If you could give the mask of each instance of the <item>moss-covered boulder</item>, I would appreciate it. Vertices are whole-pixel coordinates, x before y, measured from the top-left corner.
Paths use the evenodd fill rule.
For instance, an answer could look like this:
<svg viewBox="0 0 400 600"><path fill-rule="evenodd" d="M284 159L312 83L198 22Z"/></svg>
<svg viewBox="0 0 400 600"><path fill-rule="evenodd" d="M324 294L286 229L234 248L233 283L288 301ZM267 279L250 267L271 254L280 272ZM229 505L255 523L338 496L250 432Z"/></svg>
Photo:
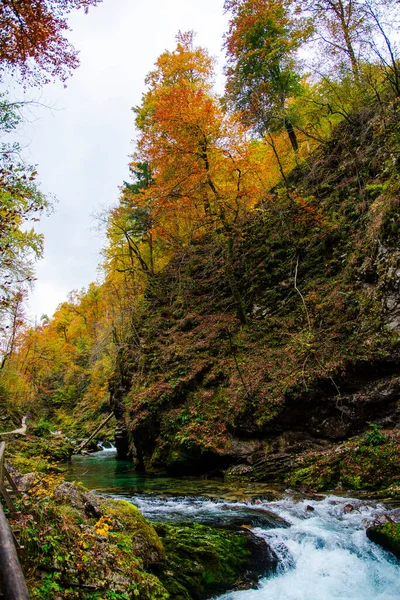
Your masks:
<svg viewBox="0 0 400 600"><path fill-rule="evenodd" d="M166 600L171 597L159 579L149 570L156 565L161 569L165 558L163 545L154 528L143 516L137 508L127 502L103 498L71 483L63 483L53 488L49 479L55 476L45 476L32 487L25 502L21 541L25 547L23 563L32 600L76 599L85 600L111 599L116 600Z"/></svg>
<svg viewBox="0 0 400 600"><path fill-rule="evenodd" d="M100 504L100 514L106 515L111 525L112 531L116 534L122 534L128 538L130 543L131 549L133 554L142 558L143 562L147 565L161 563L165 558L165 553L163 545L153 526L143 516L139 509L131 503L121 500L113 500L106 498L102 498Z"/></svg>
<svg viewBox="0 0 400 600"><path fill-rule="evenodd" d="M396 557L400 558L400 523L391 521L375 526L369 527L366 532L368 538L373 542L381 546L385 549L393 553Z"/></svg>
<svg viewBox="0 0 400 600"><path fill-rule="evenodd" d="M198 600L210 597L229 589L249 588L256 584L260 575L272 572L276 569L277 559L265 542L247 531L230 531L194 523L168 524L156 523L155 528L163 543L167 557L165 568L159 574L159 578L174 600Z"/></svg>

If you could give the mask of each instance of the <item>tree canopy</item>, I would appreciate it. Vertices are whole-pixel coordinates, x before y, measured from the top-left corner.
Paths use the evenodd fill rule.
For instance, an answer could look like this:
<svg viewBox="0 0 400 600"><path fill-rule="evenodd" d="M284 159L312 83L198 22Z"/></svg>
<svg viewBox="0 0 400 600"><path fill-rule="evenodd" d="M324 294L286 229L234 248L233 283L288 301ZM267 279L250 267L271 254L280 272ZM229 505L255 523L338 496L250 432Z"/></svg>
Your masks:
<svg viewBox="0 0 400 600"><path fill-rule="evenodd" d="M86 11L92 6L99 4L102 0L2 0L0 4L0 77L4 77L4 72L8 71L21 77L24 81L40 85L55 79L65 80L73 69L79 65L78 53L64 35L68 28L66 17L74 9L82 8Z"/></svg>
<svg viewBox="0 0 400 600"><path fill-rule="evenodd" d="M293 0L275 0L266 2L258 0L226 0L225 8L230 11L231 17L225 43L227 58L226 74L227 78L226 95L233 108L239 112L244 122L262 136L267 131L278 131L283 128L287 129L293 148L298 149L296 135L287 113L287 100L300 92L300 74L297 67L296 56L297 51L311 31L307 21L296 14Z"/></svg>

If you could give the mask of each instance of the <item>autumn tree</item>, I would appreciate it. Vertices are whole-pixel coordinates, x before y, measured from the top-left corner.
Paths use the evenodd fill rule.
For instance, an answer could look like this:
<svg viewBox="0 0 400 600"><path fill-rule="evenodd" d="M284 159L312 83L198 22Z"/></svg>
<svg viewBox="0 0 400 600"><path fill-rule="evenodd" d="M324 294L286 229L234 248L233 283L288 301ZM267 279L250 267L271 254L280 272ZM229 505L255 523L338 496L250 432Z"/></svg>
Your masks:
<svg viewBox="0 0 400 600"><path fill-rule="evenodd" d="M139 135L133 164L146 163L151 167L152 182L137 198L137 205L148 208L152 217L154 241L174 250L185 245L195 238L213 231L221 232L227 257L227 273L232 262L231 249L232 230L240 215L264 194L265 189L258 171L260 164L257 159L255 149L238 119L224 110L212 87L214 73L212 60L207 51L194 45L193 32L178 34L176 50L164 52L159 58L154 69L147 78L148 90L144 95L140 106L135 109ZM233 274L229 272L230 284L236 303L240 303L234 288L235 284Z"/></svg>
<svg viewBox="0 0 400 600"><path fill-rule="evenodd" d="M13 354L21 328L25 325L25 312L24 308L25 292L23 289L17 289L7 303L2 305L1 313L2 317L0 321L0 371L2 371L6 365L7 361Z"/></svg>
<svg viewBox="0 0 400 600"><path fill-rule="evenodd" d="M35 182L36 171L21 161L18 144L2 142L0 158L0 322L1 338L0 361L8 357L14 348L16 325L20 323L23 303L27 290L34 280L34 262L43 255L43 236L34 230L34 224L49 204L47 199L39 191ZM19 122L19 116L13 104L3 95L0 99L0 135L11 132L16 128Z"/></svg>
<svg viewBox="0 0 400 600"><path fill-rule="evenodd" d="M398 7L397 3L384 3L368 1L366 7L366 11L372 26L376 33L373 37L368 39L368 45L371 51L373 57L377 58L385 79L389 84L397 96L400 96L400 69L398 49L396 42L398 35L398 24L399 20Z"/></svg>
<svg viewBox="0 0 400 600"><path fill-rule="evenodd" d="M124 182L118 205L107 212L105 216L107 227L108 248L104 251L106 262L110 268L122 272L134 271L138 269L143 273L150 276L154 274L153 222L150 206L145 201L141 202L140 197L152 183L152 177L148 163L139 163L130 167L133 183Z"/></svg>
<svg viewBox="0 0 400 600"><path fill-rule="evenodd" d="M87 12L90 6L95 6L103 0L2 0L0 4L0 78L8 71L19 74L23 80L36 84L43 84L54 79L65 80L73 69L77 67L79 63L77 52L64 35L68 29L67 16L72 10L82 8Z"/></svg>
<svg viewBox="0 0 400 600"><path fill-rule="evenodd" d="M212 91L213 71L213 61L205 50L194 46L192 32L178 35L176 50L162 54L146 80L149 88L143 97L142 104L136 108L136 124L139 130L139 136L133 164L147 162L151 168L153 182L138 199L142 206L145 201L151 211L156 236L161 237L175 248L186 243L195 236L235 221L245 207L256 201L262 185L255 173L257 162L253 160L251 145L237 119L224 112L218 99Z"/></svg>
<svg viewBox="0 0 400 600"><path fill-rule="evenodd" d="M7 305L9 297L13 295L14 289L32 282L34 278L34 260L41 257L43 249L43 236L35 232L30 223L37 221L44 208L48 205L47 201L37 189L34 182L34 172L19 163L8 163L0 172L0 305Z"/></svg>
<svg viewBox="0 0 400 600"><path fill-rule="evenodd" d="M297 51L310 33L310 28L306 20L298 17L294 9L294 0L225 0L225 9L230 12L229 28L225 38L225 46L227 57L226 76L227 74L226 97L230 105L240 113L242 120L261 136L268 132L275 132L286 128L293 150L298 151L297 136L289 115L288 105L290 98L300 93L301 89L300 78L297 62Z"/></svg>
<svg viewBox="0 0 400 600"><path fill-rule="evenodd" d="M391 69L397 70L394 44L390 40L389 32L398 21L398 4L393 0L324 0L311 1L305 0L296 0L300 11L311 18L313 24L316 52L319 57L319 62L330 60L335 71L337 77L350 72L355 81L359 81L361 64L376 56Z"/></svg>
<svg viewBox="0 0 400 600"><path fill-rule="evenodd" d="M5 369L1 373L2 381L6 381L11 397L18 403L34 401L36 410L44 411L48 416L60 418L79 403L84 402L85 411L91 410L95 412L101 404L106 402L108 397L108 381L112 368L113 356L112 351L112 340L105 297L102 286L92 283L87 290L74 291L69 294L67 301L60 304L51 319L43 315L40 323L29 327L25 323L14 338L14 352L8 354Z"/></svg>

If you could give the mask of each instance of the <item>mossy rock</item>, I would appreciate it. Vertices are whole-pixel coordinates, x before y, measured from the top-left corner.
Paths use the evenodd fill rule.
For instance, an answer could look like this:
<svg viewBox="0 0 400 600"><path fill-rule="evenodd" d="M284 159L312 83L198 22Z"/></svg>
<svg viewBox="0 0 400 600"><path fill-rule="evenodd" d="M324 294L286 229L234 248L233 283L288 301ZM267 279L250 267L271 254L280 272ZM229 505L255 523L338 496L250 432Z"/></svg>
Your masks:
<svg viewBox="0 0 400 600"><path fill-rule="evenodd" d="M210 597L227 590L253 587L257 582L259 576L276 570L277 560L264 541L257 538L249 532L229 531L193 523L171 524L156 523L155 528L163 543L167 557L166 568L157 575L174 600L198 600Z"/></svg>
<svg viewBox="0 0 400 600"><path fill-rule="evenodd" d="M20 537L26 551L21 562L28 575L28 586L32 599L43 600L71 600L78 597L82 600L114 599L169 600L169 594L155 574L148 571L157 564L159 569L165 560L163 545L154 528L143 516L135 506L127 502L103 498L74 484L64 482L53 490L45 488L45 495L27 497L25 507L27 522ZM29 510L36 514L34 518L29 516ZM45 484L45 477L39 485ZM36 497L42 498L39 504Z"/></svg>
<svg viewBox="0 0 400 600"><path fill-rule="evenodd" d="M113 531L121 531L130 536L131 540L132 550L137 556L140 556L145 564L152 564L157 563L165 559L165 552L162 544L152 524L145 518L137 507L127 501L119 500L102 499L100 503L100 510L101 514L106 515L110 520L112 525Z"/></svg>
<svg viewBox="0 0 400 600"><path fill-rule="evenodd" d="M368 538L373 542L380 545L386 550L390 551L398 558L400 558L400 523L391 522L387 522L380 525L368 528L366 532Z"/></svg>

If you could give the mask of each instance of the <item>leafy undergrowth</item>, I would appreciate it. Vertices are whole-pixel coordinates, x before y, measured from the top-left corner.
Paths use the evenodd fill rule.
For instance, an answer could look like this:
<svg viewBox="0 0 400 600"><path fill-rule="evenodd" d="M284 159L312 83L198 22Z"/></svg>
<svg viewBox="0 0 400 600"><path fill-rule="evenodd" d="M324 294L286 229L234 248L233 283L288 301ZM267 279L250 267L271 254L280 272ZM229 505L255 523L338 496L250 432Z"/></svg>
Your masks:
<svg viewBox="0 0 400 600"><path fill-rule="evenodd" d="M60 462L68 460L72 453L74 447L72 443L63 436L46 434L45 436L32 434L24 436L16 436L11 439L7 439L7 458L15 469L21 473L29 473L33 471L43 473L58 471L60 468Z"/></svg>
<svg viewBox="0 0 400 600"><path fill-rule="evenodd" d="M334 449L322 452L305 454L298 461L297 468L286 477L286 483L293 486L303 486L310 490L321 491L329 491L337 489L354 490L379 491L380 495L395 497L400 497L400 435L398 431L383 431L375 424L371 424L368 432L362 437L356 437L349 440Z"/></svg>

